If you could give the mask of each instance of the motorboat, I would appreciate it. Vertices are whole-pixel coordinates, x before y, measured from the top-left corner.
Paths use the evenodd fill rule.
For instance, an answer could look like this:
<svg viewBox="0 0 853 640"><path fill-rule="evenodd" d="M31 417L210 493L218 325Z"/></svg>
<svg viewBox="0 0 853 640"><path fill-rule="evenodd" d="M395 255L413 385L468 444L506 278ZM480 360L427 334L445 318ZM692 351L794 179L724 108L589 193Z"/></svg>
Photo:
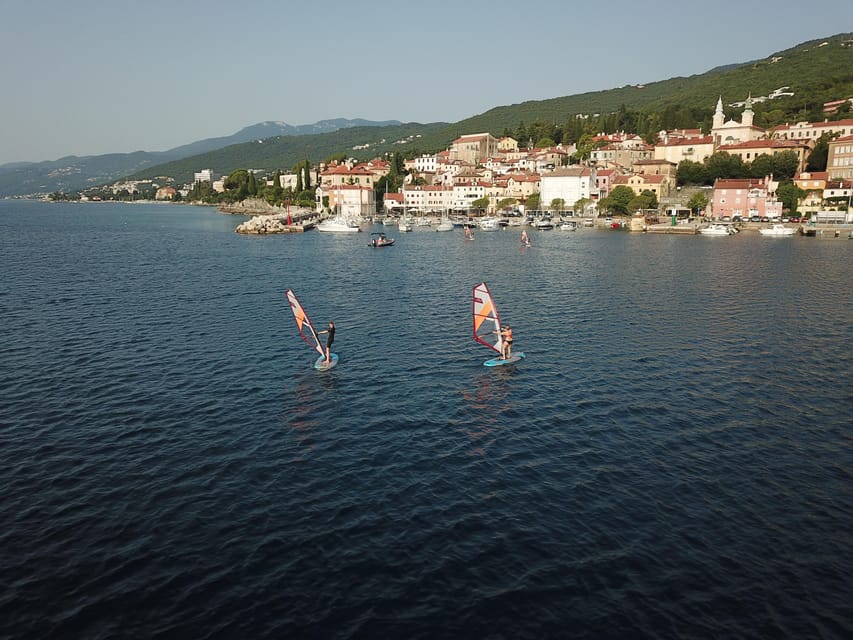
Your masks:
<svg viewBox="0 0 853 640"><path fill-rule="evenodd" d="M738 232L729 225L721 224L710 224L709 226L699 229L699 234L707 236L730 236Z"/></svg>
<svg viewBox="0 0 853 640"><path fill-rule="evenodd" d="M558 228L563 231L577 231L577 223L573 221L564 221L560 223Z"/></svg>
<svg viewBox="0 0 853 640"><path fill-rule="evenodd" d="M436 226L436 231L442 232L451 231L454 229L454 224L449 218L445 218Z"/></svg>
<svg viewBox="0 0 853 640"><path fill-rule="evenodd" d="M796 233L796 229L791 227L786 227L780 223L776 223L767 228L759 229L760 233L765 236L775 236L777 237L792 236Z"/></svg>
<svg viewBox="0 0 853 640"><path fill-rule="evenodd" d="M394 245L394 238L387 238L384 233L379 232L377 233L372 233L373 238L370 243L369 246L376 248Z"/></svg>
<svg viewBox="0 0 853 640"><path fill-rule="evenodd" d="M481 230L486 231L497 231L502 227L500 227L498 219L494 217L484 217L479 221L478 226Z"/></svg>
<svg viewBox="0 0 853 640"><path fill-rule="evenodd" d="M550 217L546 217L538 220L535 224L537 230L551 230L555 227Z"/></svg>
<svg viewBox="0 0 853 640"><path fill-rule="evenodd" d="M319 223L316 227L318 231L323 232L350 233L360 232L361 230L355 222L342 216L333 216L335 217L328 218Z"/></svg>

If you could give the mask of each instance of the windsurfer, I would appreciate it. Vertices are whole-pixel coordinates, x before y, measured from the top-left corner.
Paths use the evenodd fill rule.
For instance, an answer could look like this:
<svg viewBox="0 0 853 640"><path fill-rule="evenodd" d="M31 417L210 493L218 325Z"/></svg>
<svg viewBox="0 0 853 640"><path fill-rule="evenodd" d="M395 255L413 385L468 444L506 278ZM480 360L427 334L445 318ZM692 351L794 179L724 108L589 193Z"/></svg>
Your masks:
<svg viewBox="0 0 853 640"><path fill-rule="evenodd" d="M327 329L318 332L318 334L328 334L328 337L326 341L325 352L325 359L326 363L330 363L330 349L333 343L335 334L335 325L333 321L330 321Z"/></svg>
<svg viewBox="0 0 853 640"><path fill-rule="evenodd" d="M522 230L521 237L521 243L527 245L531 244L530 243L529 238L526 230Z"/></svg>
<svg viewBox="0 0 853 640"><path fill-rule="evenodd" d="M501 346L501 359L506 360L511 359L512 353L513 334L511 327L508 325L504 325L499 331L497 330L492 332L498 334L502 337Z"/></svg>

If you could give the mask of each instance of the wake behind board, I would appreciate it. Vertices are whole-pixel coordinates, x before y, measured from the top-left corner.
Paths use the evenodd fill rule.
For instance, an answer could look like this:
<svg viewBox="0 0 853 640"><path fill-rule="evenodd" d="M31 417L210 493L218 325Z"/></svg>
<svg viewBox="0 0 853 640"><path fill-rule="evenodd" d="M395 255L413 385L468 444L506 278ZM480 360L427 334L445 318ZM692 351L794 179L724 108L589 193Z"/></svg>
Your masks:
<svg viewBox="0 0 853 640"><path fill-rule="evenodd" d="M496 358L488 360L484 362L484 366L492 367L513 364L525 358L525 355L522 351L521 353L512 355L509 359Z"/></svg>
<svg viewBox="0 0 853 640"><path fill-rule="evenodd" d="M330 361L327 363L325 360L325 356L321 356L315 361L314 368L323 371L328 370L336 366L338 362L338 355L335 353L330 353Z"/></svg>

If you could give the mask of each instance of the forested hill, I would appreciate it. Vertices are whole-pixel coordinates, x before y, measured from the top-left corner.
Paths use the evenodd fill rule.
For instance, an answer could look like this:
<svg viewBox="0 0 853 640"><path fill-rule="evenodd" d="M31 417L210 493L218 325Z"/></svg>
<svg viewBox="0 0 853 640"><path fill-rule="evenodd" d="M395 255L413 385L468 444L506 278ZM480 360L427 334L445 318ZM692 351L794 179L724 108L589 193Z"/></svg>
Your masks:
<svg viewBox="0 0 853 640"><path fill-rule="evenodd" d="M722 97L724 104L743 101L748 97L766 96L779 87L788 87L795 95L754 104L756 126L768 127L789 122L806 120L819 121L825 117L822 110L825 102L853 96L853 32L804 43L753 62L716 68L702 74L643 84L629 85L613 89L499 107L452 125L442 138L423 142L438 144L456 134L489 131L495 135L516 132L520 124L543 122L561 126L581 115L594 125L589 128L596 132L604 130L606 115L628 110L643 113L649 133L665 128L709 126L718 98ZM567 76L571 76L571 61L567 61ZM727 108L727 113L734 114L736 110Z"/></svg>
<svg viewBox="0 0 853 640"><path fill-rule="evenodd" d="M168 175L180 182L190 180L193 172L208 166L226 174L241 168L267 170L288 169L303 159L316 163L332 155L342 153L361 159L368 159L389 151L401 151L409 155L444 150L455 138L465 134L490 132L496 136L507 134L520 138L529 133L531 137L558 128L568 142L576 142L580 134L624 128L651 137L660 129L708 127L718 98L722 97L724 104L767 95L784 86L795 95L754 103L756 125L766 127L787 122L824 119L822 108L825 102L853 96L853 34L847 33L807 42L756 61L718 67L701 74L563 97L497 107L484 113L456 123L406 124L387 127L359 127L318 135L274 138L237 145L147 169L133 177L141 178ZM567 77L571 75L572 59L566 59ZM727 108L727 114L737 115L741 109Z"/></svg>

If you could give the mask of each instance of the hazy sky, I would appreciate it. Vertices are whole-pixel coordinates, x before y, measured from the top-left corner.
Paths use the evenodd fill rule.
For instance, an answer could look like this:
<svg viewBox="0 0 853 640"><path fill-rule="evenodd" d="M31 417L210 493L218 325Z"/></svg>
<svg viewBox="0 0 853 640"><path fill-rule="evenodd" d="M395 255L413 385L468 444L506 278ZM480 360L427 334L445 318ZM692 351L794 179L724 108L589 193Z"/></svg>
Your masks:
<svg viewBox="0 0 853 640"><path fill-rule="evenodd" d="M89 155L140 150L160 151L205 138L228 135L256 122L275 120L297 125L336 117L427 122L460 120L499 106L702 73L716 66L762 58L810 39L853 31L853 2L846 0L777 1L768 3L755 0L677 1L471 0L427 0L416 2L275 0L271 1L107 0L0 0L0 162L53 160L68 155Z"/></svg>

